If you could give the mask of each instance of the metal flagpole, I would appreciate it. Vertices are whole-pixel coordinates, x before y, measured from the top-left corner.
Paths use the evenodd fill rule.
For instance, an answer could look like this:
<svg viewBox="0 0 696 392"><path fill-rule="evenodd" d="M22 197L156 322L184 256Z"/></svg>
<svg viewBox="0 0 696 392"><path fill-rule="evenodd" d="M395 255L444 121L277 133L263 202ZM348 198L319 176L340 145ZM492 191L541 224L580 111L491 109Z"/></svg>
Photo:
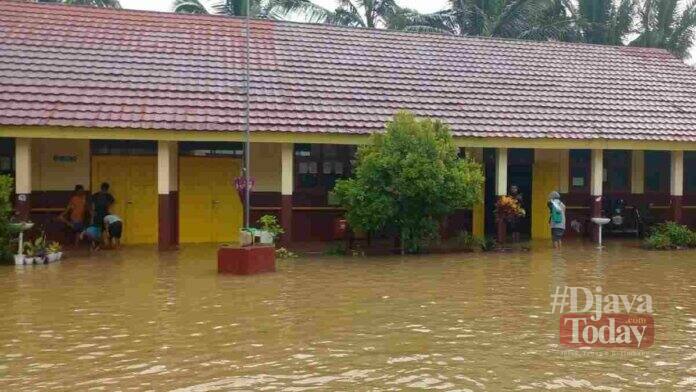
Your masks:
<svg viewBox="0 0 696 392"><path fill-rule="evenodd" d="M246 95L244 132L245 132L244 162L245 200L245 227L250 228L250 155L250 0L245 0L245 28L246 32L245 55L245 95Z"/></svg>

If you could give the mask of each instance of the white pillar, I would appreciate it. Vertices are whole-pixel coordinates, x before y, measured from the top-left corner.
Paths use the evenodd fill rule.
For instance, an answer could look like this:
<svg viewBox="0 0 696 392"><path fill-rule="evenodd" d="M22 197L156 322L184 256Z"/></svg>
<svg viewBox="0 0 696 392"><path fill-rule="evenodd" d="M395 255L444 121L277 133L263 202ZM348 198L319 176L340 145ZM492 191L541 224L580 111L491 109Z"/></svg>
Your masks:
<svg viewBox="0 0 696 392"><path fill-rule="evenodd" d="M169 188L170 192L178 192L178 176L179 172L178 167L178 142L174 141L175 142L170 142L169 155Z"/></svg>
<svg viewBox="0 0 696 392"><path fill-rule="evenodd" d="M683 151L672 151L671 154L670 177L670 196L683 196L683 184L684 174L683 159L684 155Z"/></svg>
<svg viewBox="0 0 696 392"><path fill-rule="evenodd" d="M591 217L600 217L602 213L602 200L604 176L604 157L603 150L599 149L595 149L591 151L591 197ZM601 239L600 229L599 225L592 224L592 237L595 242L599 242Z"/></svg>
<svg viewBox="0 0 696 392"><path fill-rule="evenodd" d="M644 155L645 157L644 151L640 150L633 150L631 158L631 193L636 194L644 194L644 176L645 170Z"/></svg>
<svg viewBox="0 0 696 392"><path fill-rule="evenodd" d="M31 161L32 151L32 140L28 138L17 138L15 145L15 184L16 194L21 195L27 195L32 193L32 165Z"/></svg>
<svg viewBox="0 0 696 392"><path fill-rule="evenodd" d="M292 227L293 205L294 173L294 145L291 143L283 143L281 147L281 223L284 233L281 239L284 245L288 245L292 240Z"/></svg>
<svg viewBox="0 0 696 392"><path fill-rule="evenodd" d="M158 169L157 175L158 183L158 194L163 195L169 194L170 190L171 179L170 168L172 163L171 152L171 143L168 141L158 141L158 151L157 155Z"/></svg>
<svg viewBox="0 0 696 392"><path fill-rule="evenodd" d="M603 164L603 150L599 149L594 149L591 153L591 196L602 196L603 192L604 165Z"/></svg>
<svg viewBox="0 0 696 392"><path fill-rule="evenodd" d="M281 195L292 195L294 186L294 170L293 166L294 152L294 145L291 143L283 143L281 147Z"/></svg>
<svg viewBox="0 0 696 392"><path fill-rule="evenodd" d="M684 184L684 155L683 151L671 151L670 178L670 202L672 213L671 220L678 223L682 223L682 200Z"/></svg>
<svg viewBox="0 0 696 392"><path fill-rule="evenodd" d="M177 185L178 179L177 150L177 146L176 142L164 141L158 141L157 156L158 220L158 245L160 250L165 250L170 249L178 243L178 225L177 200L172 198L172 190L178 189Z"/></svg>
<svg viewBox="0 0 696 392"><path fill-rule="evenodd" d="M570 171L570 150L566 149L564 150L560 150L559 155L559 193L564 194L569 193Z"/></svg>
<svg viewBox="0 0 696 392"><path fill-rule="evenodd" d="M496 196L503 196L507 194L508 154L508 148L498 148L496 151Z"/></svg>
<svg viewBox="0 0 696 392"><path fill-rule="evenodd" d="M30 220L32 181L32 140L27 138L17 138L15 142L15 192L17 196L15 203L15 212L20 220Z"/></svg>

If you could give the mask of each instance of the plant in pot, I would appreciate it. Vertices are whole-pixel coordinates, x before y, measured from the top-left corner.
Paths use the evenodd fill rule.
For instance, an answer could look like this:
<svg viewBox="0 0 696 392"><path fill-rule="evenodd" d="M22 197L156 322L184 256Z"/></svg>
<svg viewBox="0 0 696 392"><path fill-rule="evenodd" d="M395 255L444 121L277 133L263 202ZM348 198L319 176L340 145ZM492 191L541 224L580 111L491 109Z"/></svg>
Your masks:
<svg viewBox="0 0 696 392"><path fill-rule="evenodd" d="M263 215L258 221L261 231L259 235L261 244L273 244L279 235L284 233L284 231L278 222L276 217L273 215Z"/></svg>
<svg viewBox="0 0 696 392"><path fill-rule="evenodd" d="M49 244L48 245L46 249L46 257L48 262L52 262L60 260L62 257L62 249L61 245L57 242L54 241Z"/></svg>
<svg viewBox="0 0 696 392"><path fill-rule="evenodd" d="M29 264L37 263L41 263L44 261L46 254L46 250L47 250L45 237L46 236L42 235L31 241L26 242L24 246L25 262Z"/></svg>

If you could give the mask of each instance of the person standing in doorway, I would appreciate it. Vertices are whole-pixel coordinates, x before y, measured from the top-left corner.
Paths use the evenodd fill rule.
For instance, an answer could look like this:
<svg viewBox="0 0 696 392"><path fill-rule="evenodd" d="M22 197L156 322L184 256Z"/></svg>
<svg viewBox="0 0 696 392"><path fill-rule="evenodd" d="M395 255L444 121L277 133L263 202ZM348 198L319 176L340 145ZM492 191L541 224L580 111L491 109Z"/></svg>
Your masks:
<svg viewBox="0 0 696 392"><path fill-rule="evenodd" d="M106 182L103 182L100 187L99 191L92 195L93 223L103 229L104 219L109 214L111 206L114 204L115 200L113 196L109 192L110 185Z"/></svg>
<svg viewBox="0 0 696 392"><path fill-rule="evenodd" d="M509 218L510 231L512 234L512 240L514 244L520 241L520 231L521 221L525 216L513 216ZM512 199L516 200L520 207L523 208L523 196L520 192L518 185L511 185L509 195Z"/></svg>
<svg viewBox="0 0 696 392"><path fill-rule="evenodd" d="M566 207L560 199L560 194L556 191L552 191L549 196L549 200L547 204L550 214L549 222L550 226L552 239L554 248L559 249L562 247L562 238L564 234L566 226Z"/></svg>

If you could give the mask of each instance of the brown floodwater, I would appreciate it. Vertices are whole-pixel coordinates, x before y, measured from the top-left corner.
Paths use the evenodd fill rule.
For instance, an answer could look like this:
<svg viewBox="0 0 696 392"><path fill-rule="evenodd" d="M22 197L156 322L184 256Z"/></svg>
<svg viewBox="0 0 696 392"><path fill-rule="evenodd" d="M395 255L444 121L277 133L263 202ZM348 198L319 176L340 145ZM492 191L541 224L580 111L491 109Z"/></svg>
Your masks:
<svg viewBox="0 0 696 392"><path fill-rule="evenodd" d="M0 390L184 390L188 391L243 390L411 390L416 389L461 390L696 390L696 251L646 252L629 242L614 243L600 254L589 244L574 244L559 252L550 251L544 242L529 252L398 257L306 257L279 262L278 273L247 277L221 276L216 273L214 247L187 247L179 252L160 254L149 248L134 248L65 260L53 265L28 267L0 266ZM550 297L556 286L602 287L604 293L652 295L656 328L655 345L642 350L569 349L559 344L559 314L551 314Z"/></svg>

